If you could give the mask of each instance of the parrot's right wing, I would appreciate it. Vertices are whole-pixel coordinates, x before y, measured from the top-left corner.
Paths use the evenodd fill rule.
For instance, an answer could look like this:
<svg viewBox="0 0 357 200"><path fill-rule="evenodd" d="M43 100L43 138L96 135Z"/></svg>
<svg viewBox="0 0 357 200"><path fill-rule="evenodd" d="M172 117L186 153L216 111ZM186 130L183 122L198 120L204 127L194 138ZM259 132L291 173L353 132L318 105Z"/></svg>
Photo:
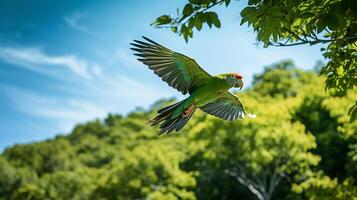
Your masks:
<svg viewBox="0 0 357 200"><path fill-rule="evenodd" d="M146 40L145 42L136 40L133 40L136 42L130 44L134 46L133 50L139 53L133 55L136 55L140 57L138 60L145 64L159 76L162 80L166 82L172 87L176 89L184 94L189 93L191 94L196 88L206 83L213 77L205 71L191 58L179 53L173 51L145 37L142 37Z"/></svg>
<svg viewBox="0 0 357 200"><path fill-rule="evenodd" d="M223 95L223 96L205 105L200 107L200 109L207 113L223 119L231 121L239 118L241 119L245 117L245 115L249 116L249 117L253 118L257 117L253 114L250 114L246 112L242 104L237 96L230 93L230 92L226 91Z"/></svg>

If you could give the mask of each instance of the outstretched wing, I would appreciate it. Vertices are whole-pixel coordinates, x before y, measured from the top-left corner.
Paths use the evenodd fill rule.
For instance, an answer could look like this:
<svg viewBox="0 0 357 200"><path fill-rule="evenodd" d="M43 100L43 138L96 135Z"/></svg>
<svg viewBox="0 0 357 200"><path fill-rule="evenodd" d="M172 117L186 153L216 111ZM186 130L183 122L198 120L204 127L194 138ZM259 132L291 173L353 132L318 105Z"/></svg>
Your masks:
<svg viewBox="0 0 357 200"><path fill-rule="evenodd" d="M196 88L208 82L212 77L212 76L205 71L197 64L195 60L184 55L173 51L145 37L142 37L147 41L143 41L133 40L136 42L130 44L134 46L134 48L130 48L138 53L134 54L135 55L141 57L137 59L142 62L150 68L156 74L164 81L168 83L168 85L176 89L184 94L188 93L192 93Z"/></svg>
<svg viewBox="0 0 357 200"><path fill-rule="evenodd" d="M207 113L223 119L231 121L236 119L238 118L242 119L246 115L254 119L256 115L247 113L244 108L238 97L234 95L227 91L226 91L223 96L217 99L216 100L205 105L200 107L200 109Z"/></svg>

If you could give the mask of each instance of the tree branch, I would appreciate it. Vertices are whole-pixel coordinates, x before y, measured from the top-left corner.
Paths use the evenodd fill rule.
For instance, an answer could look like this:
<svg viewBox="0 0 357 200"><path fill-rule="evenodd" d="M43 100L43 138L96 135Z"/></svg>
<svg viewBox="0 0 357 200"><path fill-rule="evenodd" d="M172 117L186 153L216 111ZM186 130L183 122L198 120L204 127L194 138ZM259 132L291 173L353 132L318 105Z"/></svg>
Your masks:
<svg viewBox="0 0 357 200"><path fill-rule="evenodd" d="M288 44L279 42L269 42L269 46L270 45L278 47L294 46L306 44L315 45L321 43L325 43L338 41L345 40L352 40L357 39L357 35L355 35L353 36L345 37L333 39L322 39L318 38L314 40L306 40L301 38L299 39L301 42L292 43Z"/></svg>
<svg viewBox="0 0 357 200"><path fill-rule="evenodd" d="M256 195L256 197L260 200L265 200L263 194L261 193L263 192L258 189L259 187L258 185L251 181L250 181L243 176L238 175L236 172L230 171L228 169L227 173L232 176L236 178L238 182L247 187L252 193Z"/></svg>
<svg viewBox="0 0 357 200"><path fill-rule="evenodd" d="M303 34L302 34L304 38L301 38L300 36L289 29L288 28L284 28L284 30L290 33L290 35L289 37L284 43L280 42L269 42L269 45L280 47L290 46L294 46L306 44L314 45L322 43L335 42L335 41L348 40L352 40L357 39L357 35L350 36L346 37L334 38L332 36L332 35L326 28L326 30L330 35L331 38L333 38L333 39L325 39L318 38L316 34L313 31L312 34L314 36L310 36L303 31ZM288 44L286 43L290 40L291 36L292 36L298 40L301 42L292 43ZM312 38L314 40L309 40L308 37Z"/></svg>

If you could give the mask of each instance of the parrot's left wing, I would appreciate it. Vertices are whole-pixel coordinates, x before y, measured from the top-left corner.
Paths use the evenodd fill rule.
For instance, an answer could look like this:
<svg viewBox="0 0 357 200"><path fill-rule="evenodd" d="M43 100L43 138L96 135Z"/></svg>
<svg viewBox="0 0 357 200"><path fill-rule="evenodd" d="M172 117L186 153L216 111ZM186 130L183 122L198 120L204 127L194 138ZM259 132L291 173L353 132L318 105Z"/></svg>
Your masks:
<svg viewBox="0 0 357 200"><path fill-rule="evenodd" d="M246 115L254 119L256 115L247 113L244 108L238 97L234 95L227 91L226 91L221 97L205 105L200 107L200 109L207 113L223 119L231 121L236 119L238 118L242 119Z"/></svg>
<svg viewBox="0 0 357 200"><path fill-rule="evenodd" d="M138 60L148 66L157 75L170 86L176 89L184 94L189 93L191 94L195 89L211 80L213 77L199 66L194 59L177 52L171 50L145 37L143 37L146 41L133 40L136 42L130 44L134 46L134 48L130 48L138 53L133 54L140 57Z"/></svg>

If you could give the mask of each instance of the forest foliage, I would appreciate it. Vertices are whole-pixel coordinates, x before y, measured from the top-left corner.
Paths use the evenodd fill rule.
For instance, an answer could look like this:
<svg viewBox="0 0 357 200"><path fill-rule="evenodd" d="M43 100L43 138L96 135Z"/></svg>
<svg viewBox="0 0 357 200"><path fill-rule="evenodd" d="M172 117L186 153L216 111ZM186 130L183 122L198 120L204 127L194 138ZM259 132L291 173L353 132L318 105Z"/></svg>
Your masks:
<svg viewBox="0 0 357 200"><path fill-rule="evenodd" d="M247 119L227 122L198 111L181 133L157 136L158 130L146 124L147 120L153 117L157 109L175 100L171 99L157 101L150 109L133 111L126 116L111 114L106 118L77 125L69 135L61 135L45 141L27 144L18 144L4 150L0 157L0 200L69 199L151 199L164 200L185 199L189 200L200 199L312 199L357 199L357 121L349 122L348 109L357 96L357 91L347 90L345 96L332 96L324 91L324 78L313 71L304 71L296 67L292 61L283 61L266 67L261 74L254 75L253 86L238 94L248 109L257 115L257 119Z"/></svg>

